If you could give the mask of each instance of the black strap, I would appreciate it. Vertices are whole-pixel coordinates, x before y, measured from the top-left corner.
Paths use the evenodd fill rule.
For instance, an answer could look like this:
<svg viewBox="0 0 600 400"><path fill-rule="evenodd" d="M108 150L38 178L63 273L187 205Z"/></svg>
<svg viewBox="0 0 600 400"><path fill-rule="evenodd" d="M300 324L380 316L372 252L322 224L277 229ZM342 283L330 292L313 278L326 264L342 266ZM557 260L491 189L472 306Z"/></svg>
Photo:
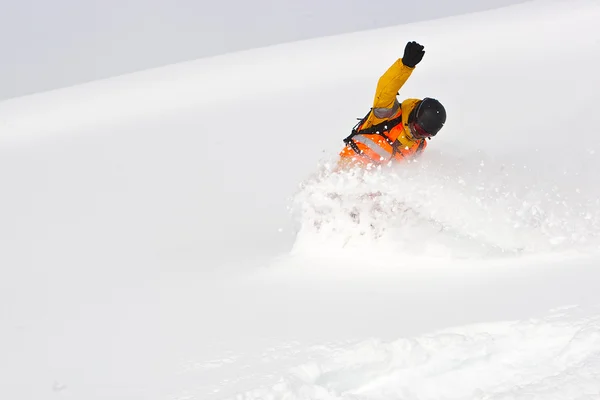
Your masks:
<svg viewBox="0 0 600 400"><path fill-rule="evenodd" d="M373 109L371 108L367 114L361 119L359 121L352 129L352 134L349 136L353 136L357 134L358 130L363 123L366 122L366 121L370 115Z"/></svg>
<svg viewBox="0 0 600 400"><path fill-rule="evenodd" d="M396 141L396 142L392 144L392 160L396 154L399 154L402 158L406 157L404 155L399 149L402 144L398 141Z"/></svg>
<svg viewBox="0 0 600 400"><path fill-rule="evenodd" d="M393 155L398 152L397 145L384 133L389 131L398 125L402 123L402 115L399 116L391 120L384 121L365 129L360 129L360 128L368 118L373 110L372 107L367 114L354 126L350 135L343 140L345 144L349 145L356 153L362 155L363 153L359 148L353 139L353 137L359 134L377 134L383 137L393 148Z"/></svg>
<svg viewBox="0 0 600 400"><path fill-rule="evenodd" d="M390 120L384 121L378 124L365 129L360 130L358 133L361 134L379 134L383 135L383 132L389 131L398 125L402 122L402 115Z"/></svg>
<svg viewBox="0 0 600 400"><path fill-rule="evenodd" d="M352 131L350 135L343 140L345 144L349 145L357 154L362 154L362 153L356 144L352 139L352 138L358 134L358 130L361 125L366 121L370 114L371 114L372 108L371 108L367 114L361 119L359 121L352 129Z"/></svg>

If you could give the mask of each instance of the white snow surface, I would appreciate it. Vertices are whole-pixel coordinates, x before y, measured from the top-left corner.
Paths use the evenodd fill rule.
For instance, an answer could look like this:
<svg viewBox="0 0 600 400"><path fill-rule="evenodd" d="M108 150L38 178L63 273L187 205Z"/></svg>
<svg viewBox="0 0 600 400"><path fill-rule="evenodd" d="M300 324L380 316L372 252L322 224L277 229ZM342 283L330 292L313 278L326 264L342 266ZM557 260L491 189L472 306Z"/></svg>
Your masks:
<svg viewBox="0 0 600 400"><path fill-rule="evenodd" d="M311 40L206 59L0 102L0 399L326 400L457 399L600 399L600 202L597 94L600 89L600 2L591 0L541 0L496 10L366 32ZM401 97L436 97L446 105L449 121L419 160L395 167L333 174L332 167L349 128L369 109L378 77L401 53L407 40L416 40L427 46L425 57L401 92Z"/></svg>

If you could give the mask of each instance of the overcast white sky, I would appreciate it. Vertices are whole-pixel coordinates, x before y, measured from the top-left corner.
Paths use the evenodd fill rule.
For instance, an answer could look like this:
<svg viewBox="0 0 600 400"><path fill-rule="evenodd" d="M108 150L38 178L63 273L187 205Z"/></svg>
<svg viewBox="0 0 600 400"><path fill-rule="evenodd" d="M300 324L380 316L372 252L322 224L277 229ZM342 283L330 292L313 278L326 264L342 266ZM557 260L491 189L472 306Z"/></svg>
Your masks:
<svg viewBox="0 0 600 400"><path fill-rule="evenodd" d="M522 2L526 0L417 0L221 0L217 1L197 0L3 0L0 15L0 47L3 51L0 66L0 100L177 62L249 48L320 36L381 27L492 8Z"/></svg>

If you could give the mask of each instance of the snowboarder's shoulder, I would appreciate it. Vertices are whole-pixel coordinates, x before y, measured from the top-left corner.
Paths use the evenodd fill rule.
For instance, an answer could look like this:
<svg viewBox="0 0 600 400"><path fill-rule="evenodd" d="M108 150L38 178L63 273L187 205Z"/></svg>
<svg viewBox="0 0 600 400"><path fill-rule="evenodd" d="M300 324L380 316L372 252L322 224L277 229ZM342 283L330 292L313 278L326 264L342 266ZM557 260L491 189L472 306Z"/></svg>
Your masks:
<svg viewBox="0 0 600 400"><path fill-rule="evenodd" d="M402 101L401 105L403 112L412 110L415 106L417 103L421 101L421 99L411 98L409 98Z"/></svg>

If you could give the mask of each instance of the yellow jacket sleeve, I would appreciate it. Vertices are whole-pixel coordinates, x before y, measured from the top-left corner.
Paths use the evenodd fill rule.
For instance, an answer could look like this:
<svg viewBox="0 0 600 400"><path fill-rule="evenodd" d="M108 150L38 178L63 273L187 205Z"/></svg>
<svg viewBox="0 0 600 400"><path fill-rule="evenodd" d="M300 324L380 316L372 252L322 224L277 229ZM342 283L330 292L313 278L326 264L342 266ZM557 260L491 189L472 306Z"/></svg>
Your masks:
<svg viewBox="0 0 600 400"><path fill-rule="evenodd" d="M373 104L373 108L392 108L396 99L396 96L398 92L408 79L414 69L406 66L402 63L402 59L398 59L379 79Z"/></svg>

